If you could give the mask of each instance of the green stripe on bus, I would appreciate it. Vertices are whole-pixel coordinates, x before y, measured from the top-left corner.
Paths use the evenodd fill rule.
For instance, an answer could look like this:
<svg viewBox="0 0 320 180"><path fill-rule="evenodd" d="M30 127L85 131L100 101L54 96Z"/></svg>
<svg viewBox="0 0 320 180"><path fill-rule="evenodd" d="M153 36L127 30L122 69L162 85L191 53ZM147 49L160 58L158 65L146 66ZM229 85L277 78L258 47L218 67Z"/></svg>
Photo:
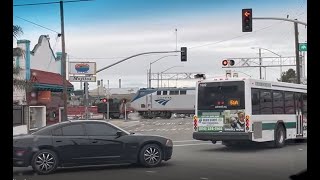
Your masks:
<svg viewBox="0 0 320 180"><path fill-rule="evenodd" d="M262 126L262 130L274 130L275 128L276 123L263 123ZM296 122L286 122L288 123L284 123L286 128L288 129L289 128L296 128Z"/></svg>

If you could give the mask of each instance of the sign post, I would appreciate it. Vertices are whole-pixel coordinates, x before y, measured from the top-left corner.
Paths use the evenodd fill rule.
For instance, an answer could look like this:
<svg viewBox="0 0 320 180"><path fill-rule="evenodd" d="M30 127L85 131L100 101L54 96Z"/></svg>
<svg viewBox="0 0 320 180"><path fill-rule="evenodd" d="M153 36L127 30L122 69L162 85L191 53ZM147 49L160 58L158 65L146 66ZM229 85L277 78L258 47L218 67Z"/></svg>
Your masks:
<svg viewBox="0 0 320 180"><path fill-rule="evenodd" d="M96 63L94 62L69 62L69 81L72 82L83 82L85 83L85 87L84 91L85 95L85 115L86 119L89 119L89 113L88 109L89 103L88 90L89 92L88 84L89 86L88 82L96 82Z"/></svg>
<svg viewBox="0 0 320 180"><path fill-rule="evenodd" d="M124 110L125 122L127 120L127 116L126 107L126 103L124 103Z"/></svg>

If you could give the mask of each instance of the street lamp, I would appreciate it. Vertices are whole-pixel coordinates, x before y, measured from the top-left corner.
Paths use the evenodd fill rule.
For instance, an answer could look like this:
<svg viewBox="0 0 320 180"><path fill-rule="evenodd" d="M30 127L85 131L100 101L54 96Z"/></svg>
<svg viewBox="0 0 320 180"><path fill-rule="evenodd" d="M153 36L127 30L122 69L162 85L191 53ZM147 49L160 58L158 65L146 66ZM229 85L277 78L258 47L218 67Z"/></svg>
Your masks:
<svg viewBox="0 0 320 180"><path fill-rule="evenodd" d="M265 50L278 56L279 56L280 60L280 77L281 79L282 71L282 56L268 49L259 47L251 47L251 49L255 49L258 48L259 50L259 58L260 74L260 79L262 79L262 75L261 68L262 64L261 49ZM266 69L265 71L265 80L266 78Z"/></svg>
<svg viewBox="0 0 320 180"><path fill-rule="evenodd" d="M160 71L161 79L161 88L162 86L162 74L167 71L173 68L178 67L184 67L182 66L173 66L169 68L168 68L165 70L161 72Z"/></svg>
<svg viewBox="0 0 320 180"><path fill-rule="evenodd" d="M174 56L178 56L176 55L166 55L168 56L164 56L152 62L150 62L149 75L148 82L149 80L149 88L151 88L151 65L160 60L167 57Z"/></svg>

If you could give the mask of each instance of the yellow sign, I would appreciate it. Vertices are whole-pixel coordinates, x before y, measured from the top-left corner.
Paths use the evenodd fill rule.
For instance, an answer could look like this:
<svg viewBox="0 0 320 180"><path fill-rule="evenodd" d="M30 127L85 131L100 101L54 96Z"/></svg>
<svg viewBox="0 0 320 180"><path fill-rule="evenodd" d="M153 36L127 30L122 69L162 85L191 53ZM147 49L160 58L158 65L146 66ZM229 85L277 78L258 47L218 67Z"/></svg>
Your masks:
<svg viewBox="0 0 320 180"><path fill-rule="evenodd" d="M239 100L235 99L230 99L229 101L229 105L232 106L239 106L240 105Z"/></svg>

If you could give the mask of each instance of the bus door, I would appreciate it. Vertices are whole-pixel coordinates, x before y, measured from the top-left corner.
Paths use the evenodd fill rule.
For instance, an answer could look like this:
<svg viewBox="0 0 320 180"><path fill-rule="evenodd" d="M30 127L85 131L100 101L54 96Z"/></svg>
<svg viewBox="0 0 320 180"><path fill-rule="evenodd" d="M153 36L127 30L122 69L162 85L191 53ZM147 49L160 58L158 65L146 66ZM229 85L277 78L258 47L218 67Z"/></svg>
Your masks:
<svg viewBox="0 0 320 180"><path fill-rule="evenodd" d="M295 93L295 103L296 109L295 107L296 111L296 137L299 138L299 137L303 137L303 119L302 106L303 108L302 103L302 97L300 93Z"/></svg>

